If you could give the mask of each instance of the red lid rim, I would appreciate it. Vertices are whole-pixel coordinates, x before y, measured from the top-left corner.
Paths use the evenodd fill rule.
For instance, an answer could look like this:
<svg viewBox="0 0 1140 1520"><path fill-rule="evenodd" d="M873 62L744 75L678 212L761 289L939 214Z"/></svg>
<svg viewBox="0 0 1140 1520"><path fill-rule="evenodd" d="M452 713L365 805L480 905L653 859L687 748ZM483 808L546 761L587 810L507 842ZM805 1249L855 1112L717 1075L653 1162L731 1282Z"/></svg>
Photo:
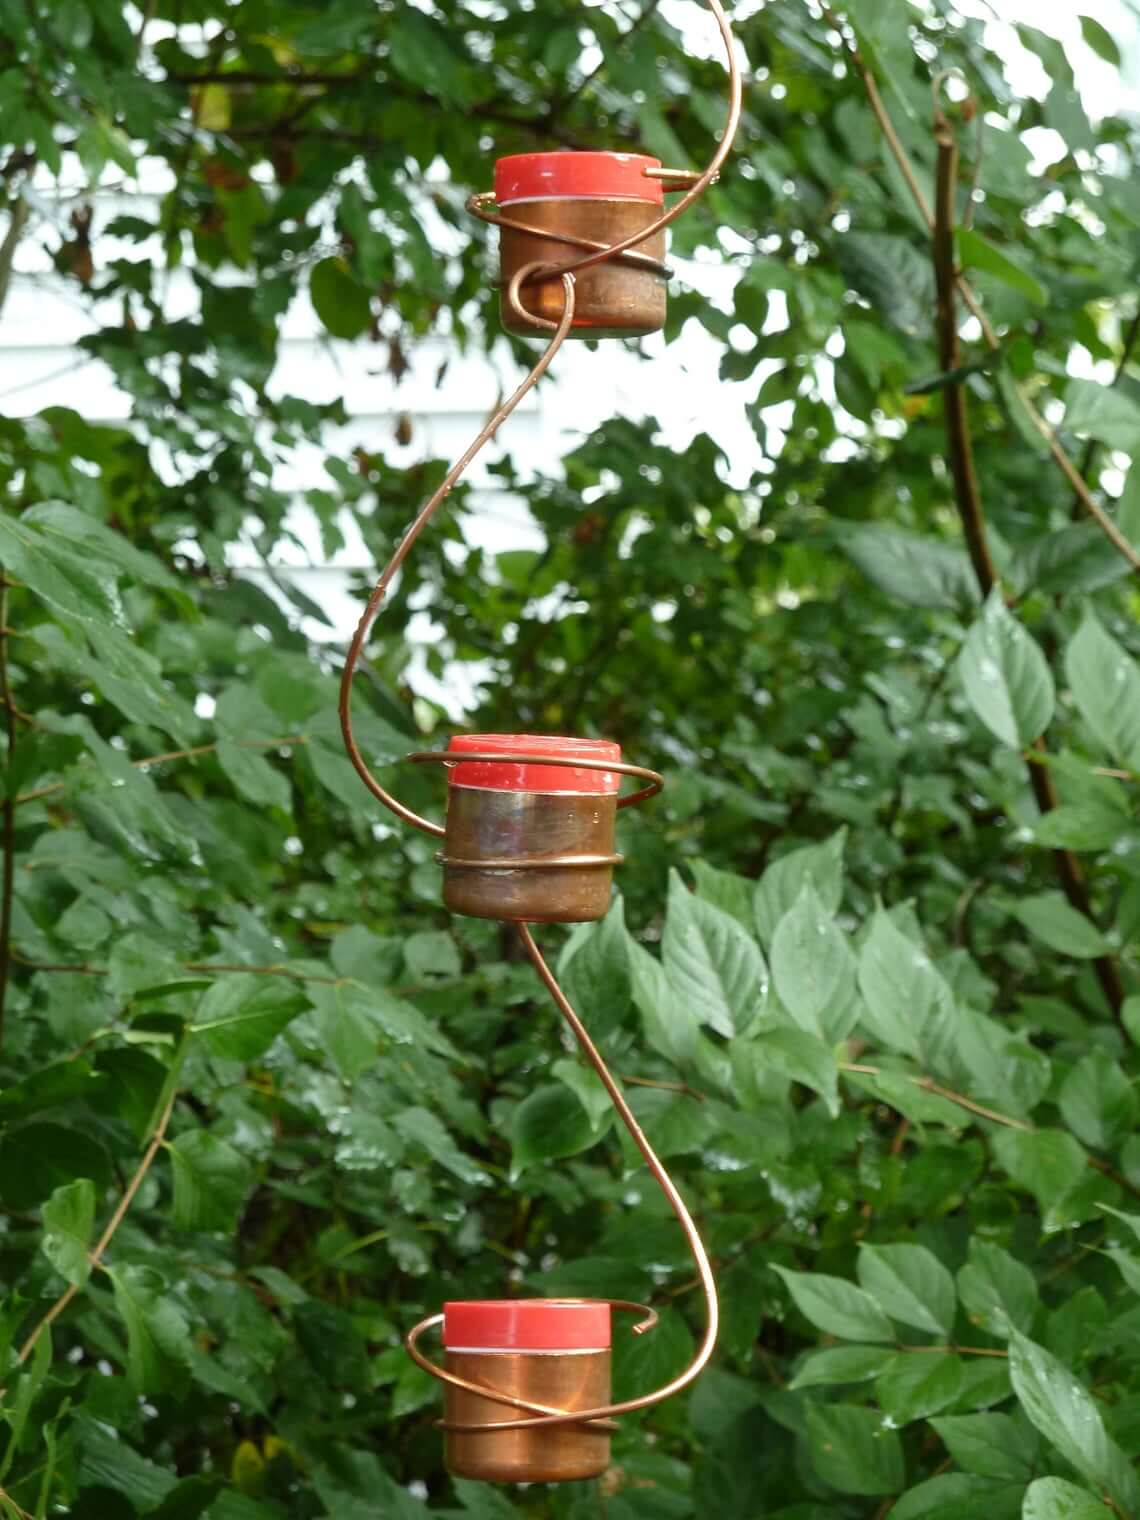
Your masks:
<svg viewBox="0 0 1140 1520"><path fill-rule="evenodd" d="M620 791L621 773L597 766L598 761L621 763L621 746L613 741L572 736L495 733L454 735L448 742L448 752L457 758L448 767L449 785L482 789L568 795L580 794L614 796ZM503 759L461 761L462 754L503 754ZM561 763L543 764L544 757Z"/></svg>
<svg viewBox="0 0 1140 1520"><path fill-rule="evenodd" d="M443 1305L443 1339L447 1349L477 1351L606 1351L611 1345L611 1306L607 1300L516 1299L512 1300L453 1301Z"/></svg>
<svg viewBox="0 0 1140 1520"><path fill-rule="evenodd" d="M563 150L512 155L497 160L494 173L494 196L497 204L504 205L526 200L560 197L581 198L618 198L640 200L659 205L664 203L663 181L648 175L645 171L661 168L661 160L648 155L594 150Z"/></svg>

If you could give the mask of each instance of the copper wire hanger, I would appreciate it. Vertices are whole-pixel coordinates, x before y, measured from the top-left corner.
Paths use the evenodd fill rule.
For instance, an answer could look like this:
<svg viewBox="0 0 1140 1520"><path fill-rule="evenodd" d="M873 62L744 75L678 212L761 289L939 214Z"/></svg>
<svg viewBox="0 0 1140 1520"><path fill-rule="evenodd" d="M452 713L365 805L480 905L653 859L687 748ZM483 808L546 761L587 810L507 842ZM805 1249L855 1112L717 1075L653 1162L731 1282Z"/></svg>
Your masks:
<svg viewBox="0 0 1140 1520"><path fill-rule="evenodd" d="M664 266L635 250L686 212L716 179L732 147L742 109L742 84L732 31L721 0L707 0L724 46L727 62L728 108L719 144L704 171L657 169L644 171L670 189L685 189L680 199L648 226L610 245L518 222L490 209L494 194L473 194L466 204L469 211L484 222L581 247L582 255L561 264L535 262L518 269L504 292L511 315L532 329L552 333L546 349L513 394L500 405L411 522L373 587L349 646L342 674L338 711L347 755L369 792L403 822L441 839L446 829L403 804L375 779L354 736L351 715L352 683L368 633L393 580L431 518L480 451L547 371L571 330L575 312L575 274L609 260L629 260L664 274ZM515 923L524 950L574 1036L582 1053L601 1081L617 1113L676 1216L694 1261L707 1308L705 1332L695 1355L683 1372L648 1394L590 1409L568 1411L549 1408L462 1378L432 1362L417 1346L422 1335L442 1325L443 1314L428 1316L408 1332L404 1345L416 1364L442 1382L520 1411L518 1418L473 1428L503 1430L576 1424L605 1427L616 1416L649 1408L688 1387L709 1362L718 1336L719 1306L711 1263L695 1223L676 1186L649 1141L593 1040L549 967L526 922ZM557 323L525 311L519 298L524 284L557 279L563 284L564 307ZM643 801L661 789L662 777L644 768L605 760L598 767L635 776L647 784L618 801L620 807ZM622 1300L609 1300L613 1309L637 1311L642 1317L632 1328L636 1335L652 1329L658 1318L652 1309ZM448 764L480 757L448 752L418 752L407 759ZM555 765L550 756L520 752L485 757ZM563 856L546 860L547 865L581 865L587 857ZM454 1431L473 1429L439 1422ZM518 860L494 863L517 867Z"/></svg>

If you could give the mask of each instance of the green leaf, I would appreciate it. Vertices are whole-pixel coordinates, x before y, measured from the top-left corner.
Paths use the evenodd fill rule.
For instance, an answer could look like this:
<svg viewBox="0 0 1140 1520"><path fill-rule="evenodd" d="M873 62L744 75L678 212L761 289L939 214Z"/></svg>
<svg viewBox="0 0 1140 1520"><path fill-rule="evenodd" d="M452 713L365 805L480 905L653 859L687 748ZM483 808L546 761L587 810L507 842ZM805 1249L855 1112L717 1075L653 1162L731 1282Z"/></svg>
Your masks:
<svg viewBox="0 0 1140 1520"><path fill-rule="evenodd" d="M1000 741L1018 750L1027 747L1046 729L1053 715L1055 695L1052 677L1046 660L1038 645L1006 608L1000 589L995 588L968 634L959 657L958 668L968 700L979 718Z"/></svg>
<svg viewBox="0 0 1140 1520"><path fill-rule="evenodd" d="M592 1030L604 1032L618 1025L628 1009L632 995L632 977L630 943L624 921L624 908L621 896L617 895L606 917L598 923L579 926L572 932L559 958L558 976L572 1004L588 1013Z"/></svg>
<svg viewBox="0 0 1140 1520"><path fill-rule="evenodd" d="M645 1389L661 1386L680 1374L692 1359L694 1351L693 1337L681 1313L674 1309L665 1309L661 1314L658 1325L651 1331L640 1337L625 1337L618 1341L615 1350L614 1394L617 1399L640 1396Z"/></svg>
<svg viewBox="0 0 1140 1520"><path fill-rule="evenodd" d="M223 739L218 742L216 754L220 765L239 794L256 806L273 807L287 811L291 808L292 792L288 778L278 770L259 751L229 739Z"/></svg>
<svg viewBox="0 0 1140 1520"><path fill-rule="evenodd" d="M1081 15L1079 19L1083 38L1086 44L1103 59L1115 68L1120 68L1122 61L1120 49L1112 36L1102 24L1091 16Z"/></svg>
<svg viewBox="0 0 1140 1520"><path fill-rule="evenodd" d="M1048 848L1080 851L1110 849L1124 834L1127 824L1126 815L1102 802L1100 798L1091 798L1086 801L1063 804L1042 815L1034 825L1034 838L1037 843Z"/></svg>
<svg viewBox="0 0 1140 1520"><path fill-rule="evenodd" d="M797 1308L814 1325L828 1334L851 1340L872 1342L893 1341L894 1331L888 1319L868 1293L843 1279L821 1274L795 1272L773 1264L773 1270L782 1278Z"/></svg>
<svg viewBox="0 0 1140 1520"><path fill-rule="evenodd" d="M590 1116L576 1095L560 1084L538 1087L515 1108L511 1124L512 1171L516 1175L537 1162L573 1156L591 1147L599 1136Z"/></svg>
<svg viewBox="0 0 1140 1520"><path fill-rule="evenodd" d="M1025 1484L1031 1477L1037 1461L1037 1442L1032 1432L1022 1421L1000 1412L957 1416L946 1416L930 1421L953 1461L966 1472Z"/></svg>
<svg viewBox="0 0 1140 1520"><path fill-rule="evenodd" d="M122 624L123 614L115 573L102 562L58 545L43 532L8 515L0 517L0 562L10 576L25 584L31 592L56 613L85 623L109 625Z"/></svg>
<svg viewBox="0 0 1140 1520"><path fill-rule="evenodd" d="M96 1201L94 1185L88 1178L79 1178L56 1189L42 1207L43 1233L41 1247L45 1255L59 1273L73 1286L82 1287L89 1277L91 1268L88 1258L93 1230Z"/></svg>
<svg viewBox="0 0 1140 1520"><path fill-rule="evenodd" d="M836 1060L831 1048L819 1037L804 1030L788 1028L775 1028L758 1033L745 1046L742 1041L738 1048L754 1053L761 1068L777 1072L812 1089L822 1097L833 1117L837 1117L839 1112Z"/></svg>
<svg viewBox="0 0 1140 1520"><path fill-rule="evenodd" d="M796 901L807 884L812 885L825 911L834 915L841 905L843 888L843 855L847 830L842 828L820 844L806 846L792 851L768 866L755 890L753 910L758 935L764 947L770 947L777 926Z"/></svg>
<svg viewBox="0 0 1140 1520"><path fill-rule="evenodd" d="M98 1195L109 1184L111 1173L109 1158L102 1145L90 1135L55 1123L35 1122L6 1132L0 1140L0 1200L10 1211L23 1212L36 1208L60 1187L77 1178L90 1178Z"/></svg>
<svg viewBox="0 0 1140 1520"><path fill-rule="evenodd" d="M920 1352L897 1353L875 1380L875 1397L880 1406L896 1426L902 1426L936 1413L955 1403L961 1394L963 1383L962 1361L957 1355L941 1350L927 1354Z"/></svg>
<svg viewBox="0 0 1140 1520"><path fill-rule="evenodd" d="M699 1019L691 1004L671 982L663 965L636 941L629 939L627 943L631 975L632 996L642 1016L646 1039L651 1047L682 1070L694 1060L699 1034Z"/></svg>
<svg viewBox="0 0 1140 1520"><path fill-rule="evenodd" d="M973 1322L988 1333L1003 1338L1007 1338L1011 1326L1024 1332L1032 1327L1038 1300L1036 1280L1029 1268L1016 1260L997 1244L972 1237L969 1243L969 1260L957 1272L957 1286L962 1305Z"/></svg>
<svg viewBox="0 0 1140 1520"><path fill-rule="evenodd" d="M590 1067L573 1058L561 1058L552 1065L550 1072L576 1096L588 1116L594 1134L599 1135L608 1125L613 1116L613 1107L609 1095L597 1074Z"/></svg>
<svg viewBox="0 0 1140 1520"><path fill-rule="evenodd" d="M788 1386L793 1390L802 1388L866 1382L876 1377L896 1354L888 1348L880 1346L842 1346L812 1352L802 1362L795 1376Z"/></svg>
<svg viewBox="0 0 1140 1520"><path fill-rule="evenodd" d="M355 339L367 330L371 322L371 305L368 291L357 281L344 259L334 256L322 260L313 267L310 276L310 296L317 315L328 332L336 338Z"/></svg>
<svg viewBox="0 0 1140 1520"><path fill-rule="evenodd" d="M976 269L992 276L1036 305L1045 305L1048 301L1048 292L1036 278L1003 252L973 230L959 227L955 234L960 262L964 268Z"/></svg>
<svg viewBox="0 0 1140 1520"><path fill-rule="evenodd" d="M147 1266L125 1265L107 1268L114 1288L116 1306L127 1330L127 1372L135 1392L152 1397L172 1385L189 1359L190 1333L188 1323L168 1292L166 1284L157 1270Z"/></svg>
<svg viewBox="0 0 1140 1520"><path fill-rule="evenodd" d="M941 540L919 536L900 529L878 525L845 523L835 526L838 548L886 595L907 606L957 611L977 605L978 595L970 561L964 550Z"/></svg>
<svg viewBox="0 0 1140 1520"><path fill-rule="evenodd" d="M1084 521L1070 524L1054 532L1042 534L1027 544L1018 545L1013 555L1010 575L1020 591L1032 589L1061 594L1102 589L1130 574L1130 565L1109 541L1097 523ZM1120 515L1120 526L1128 536L1123 510Z"/></svg>
<svg viewBox="0 0 1140 1520"><path fill-rule="evenodd" d="M870 302L872 307L896 327L909 335L926 332L929 327L933 298L933 277L930 263L907 238L882 234L851 231L841 240L838 249L844 273L854 288Z"/></svg>
<svg viewBox="0 0 1140 1520"><path fill-rule="evenodd" d="M946 1473L920 1483L903 1494L892 1510L893 1520L970 1520L981 1513L989 1520L1018 1520L1023 1486L997 1482L972 1474Z"/></svg>
<svg viewBox="0 0 1140 1520"><path fill-rule="evenodd" d="M843 1017L845 1010L851 1007L854 988L854 959L844 937L808 880L793 905L776 926L770 952L773 983L781 1002L803 1031L836 1041L848 1034L855 1020Z"/></svg>
<svg viewBox="0 0 1140 1520"><path fill-rule="evenodd" d="M922 948L899 930L888 913L878 909L860 954L857 982L866 1006L866 1022L875 1035L893 1050L921 1059L924 1047L924 1036L938 1011L951 1003L950 991Z"/></svg>
<svg viewBox="0 0 1140 1520"><path fill-rule="evenodd" d="M409 975L417 979L436 977L454 977L462 972L462 963L459 951L454 939L449 933L439 930L426 930L408 936L404 943L404 955Z"/></svg>
<svg viewBox="0 0 1140 1520"><path fill-rule="evenodd" d="M1102 627L1092 614L1088 613L1077 633L1069 643L1065 656L1065 671L1074 699L1083 718L1102 745L1126 768L1140 771L1140 667Z"/></svg>
<svg viewBox="0 0 1140 1520"><path fill-rule="evenodd" d="M165 1469L137 1453L127 1441L120 1439L106 1423L84 1414L76 1420L74 1428L78 1460L79 1483L86 1489L122 1494L129 1500L134 1511L144 1514L157 1507L176 1486L177 1478Z"/></svg>
<svg viewBox="0 0 1140 1520"><path fill-rule="evenodd" d="M307 1000L296 986L283 979L237 974L220 979L204 994L197 1007L191 1032L197 1035L212 1055L226 1060L251 1061L264 1054L278 1034L307 1006Z"/></svg>
<svg viewBox="0 0 1140 1520"><path fill-rule="evenodd" d="M1034 936L1052 949L1074 958L1091 959L1108 954L1108 946L1101 932L1091 920L1070 905L1060 891L1049 891L1023 898L1009 905L1009 910Z"/></svg>
<svg viewBox="0 0 1140 1520"><path fill-rule="evenodd" d="M1025 1494L1021 1520L1110 1520L1114 1512L1088 1491L1061 1478L1043 1477L1031 1482Z"/></svg>
<svg viewBox="0 0 1140 1520"><path fill-rule="evenodd" d="M948 1270L924 1246L905 1244L877 1246L862 1244L857 1265L859 1279L863 1288L891 1318L924 1331L947 1338L951 1335L956 1309L954 1282Z"/></svg>
<svg viewBox="0 0 1140 1520"><path fill-rule="evenodd" d="M1090 436L1111 447L1133 454L1140 451L1140 407L1120 389L1089 380L1073 378L1069 380L1065 393L1065 409L1064 425L1066 429L1081 436Z"/></svg>
<svg viewBox="0 0 1140 1520"><path fill-rule="evenodd" d="M1087 1172L1086 1152L1071 1135L1059 1130L1043 1129L1030 1132L1006 1129L993 1137L992 1142L996 1159L1015 1181L1036 1197L1043 1212L1084 1180Z"/></svg>
<svg viewBox="0 0 1140 1520"><path fill-rule="evenodd" d="M4 1410L10 1433L7 1447L0 1469L0 1482L4 1481L14 1462L24 1434L32 1407L46 1379L52 1363L52 1337L50 1323L39 1334L31 1354L18 1376L11 1404Z"/></svg>
<svg viewBox="0 0 1140 1520"><path fill-rule="evenodd" d="M1085 1144L1098 1149L1114 1149L1134 1128L1139 1107L1133 1087L1117 1062L1105 1050L1097 1048L1082 1058L1070 1071L1062 1084L1059 1101L1062 1115L1067 1125Z"/></svg>
<svg viewBox="0 0 1140 1520"><path fill-rule="evenodd" d="M207 1130L184 1131L168 1147L173 1169L174 1187L173 1208L175 1225L183 1229L205 1231L230 1231L235 1228L239 1212L252 1183L252 1170L247 1159L230 1145Z"/></svg>
<svg viewBox="0 0 1140 1520"><path fill-rule="evenodd" d="M731 1036L746 1029L761 1010L767 997L768 971L758 946L733 917L690 893L677 871L670 871L668 909L662 940L664 966L669 982L702 1021L724 1036Z"/></svg>
<svg viewBox="0 0 1140 1520"><path fill-rule="evenodd" d="M1015 1393L1030 1421L1072 1467L1089 1481L1106 1489L1126 1512L1140 1505L1140 1484L1126 1456L1108 1436L1097 1403L1061 1361L1017 1331L1010 1332L1010 1371Z"/></svg>
<svg viewBox="0 0 1140 1520"><path fill-rule="evenodd" d="M875 1496L896 1493L905 1485L905 1471L902 1447L897 1431L889 1428L874 1410L838 1405L808 1405L807 1420L810 1456L815 1473L824 1483L843 1493Z"/></svg>
<svg viewBox="0 0 1140 1520"><path fill-rule="evenodd" d="M698 896L735 918L747 932L752 933L754 926L752 903L755 887L752 881L736 873L715 868L703 860L693 861L692 867Z"/></svg>
<svg viewBox="0 0 1140 1520"><path fill-rule="evenodd" d="M490 1180L488 1174L460 1151L440 1118L426 1109L414 1105L395 1116L394 1127L405 1139L421 1147L429 1156L462 1182L476 1186L485 1186ZM564 1097L574 1101L564 1089L557 1089Z"/></svg>

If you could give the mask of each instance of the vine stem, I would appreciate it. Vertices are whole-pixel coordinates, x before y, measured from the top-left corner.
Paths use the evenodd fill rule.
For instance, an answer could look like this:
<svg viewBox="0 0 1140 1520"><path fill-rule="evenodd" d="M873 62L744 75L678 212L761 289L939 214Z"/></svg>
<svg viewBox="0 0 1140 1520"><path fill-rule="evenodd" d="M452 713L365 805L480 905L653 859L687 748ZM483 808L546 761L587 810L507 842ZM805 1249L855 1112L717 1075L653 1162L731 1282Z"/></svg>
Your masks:
<svg viewBox="0 0 1140 1520"><path fill-rule="evenodd" d="M0 826L2 833L3 857L2 876L0 880L0 1050L3 1045L11 956L11 925L15 879L15 803L10 790L6 790ZM8 609L9 588L6 581L0 589L0 699L4 705L7 743L6 768L10 777L13 773L16 746L17 722L10 681Z"/></svg>
<svg viewBox="0 0 1140 1520"><path fill-rule="evenodd" d="M182 962L182 969L191 972L207 974L248 974L280 977L300 982L340 986L347 978L298 971L283 965L260 966L237 963ZM13 962L32 972L65 973L95 976L108 975L109 967L94 963L56 963L31 961L13 953Z"/></svg>
<svg viewBox="0 0 1140 1520"><path fill-rule="evenodd" d="M112 1239L126 1215L164 1140L177 1097L177 1090L171 1092L163 1107L142 1157L101 1235L90 1253L89 1260L93 1268L100 1266ZM37 1324L19 1350L17 1361L22 1365L34 1349L41 1335L66 1309L79 1292L79 1287L73 1283L61 1295ZM176 1073L179 1062L171 1070Z"/></svg>
<svg viewBox="0 0 1140 1520"><path fill-rule="evenodd" d="M196 758L216 752L222 740L210 743L151 755L130 762L133 768L144 769L154 765L185 759ZM240 748L267 749L302 746L310 743L308 735L296 735L264 740L233 740ZM61 780L19 795L14 798L14 805L21 805L62 791L68 783ZM0 628L0 636L7 632L7 628Z"/></svg>
<svg viewBox="0 0 1140 1520"><path fill-rule="evenodd" d="M849 58L863 84L872 112L915 203L932 234L935 227L935 215L915 173L909 157L894 127L873 74L853 35L849 37L832 9L823 4L822 14L841 36ZM1013 388L1032 425L1041 436L1051 456L1064 475L1078 500L1116 550L1134 570L1140 570L1140 554L1096 500L1085 480L1066 452L1053 431L1018 381L1013 380ZM960 271L956 269L954 277L955 286L972 315L978 320L985 343L994 352L1000 352L1001 342L977 296Z"/></svg>
<svg viewBox="0 0 1140 1520"><path fill-rule="evenodd" d="M888 1071L874 1065L839 1061L836 1068L842 1072L873 1077L898 1076L924 1091L931 1093L993 1123L1025 1133L1037 1133L1037 1127L1030 1122L1016 1118L979 1103L965 1095L938 1083L927 1075ZM1087 1164L1134 1196L1140 1197L1140 1188L1107 1162L1093 1155L1086 1155ZM889 1104L890 1099L882 1099Z"/></svg>

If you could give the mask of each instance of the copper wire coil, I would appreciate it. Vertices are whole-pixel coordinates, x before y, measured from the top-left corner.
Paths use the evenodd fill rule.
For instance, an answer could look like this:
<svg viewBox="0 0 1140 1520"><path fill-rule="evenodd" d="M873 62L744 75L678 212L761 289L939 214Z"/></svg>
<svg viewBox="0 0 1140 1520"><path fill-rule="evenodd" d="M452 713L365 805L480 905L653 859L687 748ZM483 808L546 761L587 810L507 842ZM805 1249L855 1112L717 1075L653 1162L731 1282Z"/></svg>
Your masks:
<svg viewBox="0 0 1140 1520"><path fill-rule="evenodd" d="M660 793L664 786L664 777L651 769L612 759L580 756L552 756L524 750L512 751L499 750L483 752L446 750L413 752L404 758L413 763L440 763L450 766L469 763L532 763L538 765L604 771L644 779L648 784L631 793L618 797L616 805L620 809L639 803Z"/></svg>
<svg viewBox="0 0 1140 1520"><path fill-rule="evenodd" d="M576 1412L561 1410L523 1399L495 1387L463 1378L429 1359L418 1347L418 1341L427 1331L443 1326L444 1314L438 1313L422 1320L407 1333L404 1340L405 1349L417 1366L441 1382L462 1391L476 1394L493 1402L525 1411L529 1417L499 1422L492 1425L472 1425L450 1422L445 1417L435 1421L436 1427L454 1433L480 1433L486 1430L502 1431L559 1425L579 1425L596 1430L612 1432L618 1428L606 1410ZM659 1322L658 1314L649 1306L630 1301L611 1299L605 1301L612 1311L638 1313L644 1317L631 1328L631 1333L639 1336L655 1328ZM565 1302L590 1302L570 1299Z"/></svg>
<svg viewBox="0 0 1140 1520"><path fill-rule="evenodd" d="M488 209L495 204L493 192L482 192L471 195L466 203L466 210L484 223L498 228L522 232L534 237L577 247L589 252L608 252L612 245L564 230L538 226L506 216L502 211ZM636 267L665 279L671 278L672 271L664 262L631 248L613 256L613 261ZM532 266L522 283L543 279L561 278L562 273L570 272L557 264ZM656 229L652 225L643 236L652 237Z"/></svg>

